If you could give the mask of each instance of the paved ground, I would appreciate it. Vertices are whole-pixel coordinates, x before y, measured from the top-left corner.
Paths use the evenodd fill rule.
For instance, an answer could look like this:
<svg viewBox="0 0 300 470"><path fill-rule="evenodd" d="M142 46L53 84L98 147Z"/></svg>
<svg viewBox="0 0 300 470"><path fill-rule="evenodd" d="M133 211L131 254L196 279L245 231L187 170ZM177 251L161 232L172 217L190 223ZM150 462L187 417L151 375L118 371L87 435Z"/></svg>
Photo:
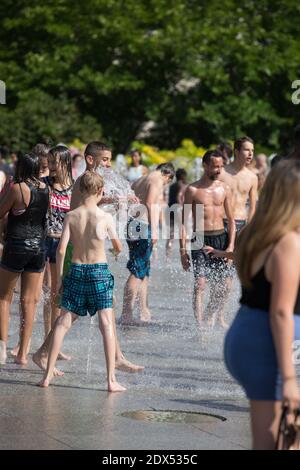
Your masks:
<svg viewBox="0 0 300 470"><path fill-rule="evenodd" d="M191 306L193 278L191 273L183 273L180 268L176 250L171 263L166 265L161 244L158 251L161 262L154 261L149 302L153 314L153 323L146 327L118 328L122 348L129 359L146 366L145 372L134 375L118 373L119 382L128 387L128 391L121 394L108 394L105 390L105 367L102 343L96 320L82 319L73 328L66 339L63 350L75 356L70 363L59 363L66 373L64 377L55 379L52 386L45 391L36 386L42 374L31 361L27 368L18 368L11 358L0 372L0 449L216 449L246 449L250 447L250 436L248 420L248 406L241 390L233 381L223 366L222 353L224 332L219 326L211 330L199 331L194 322ZM184 411L217 415L215 419L203 416L198 423L169 423L160 418L159 422L145 421L122 416L121 413L140 410L167 410ZM111 268L116 277L117 317L120 313L123 286L127 275L125 255L117 263L111 260ZM230 322L236 310L239 290L236 280L225 318ZM33 337L32 350L36 349L42 338L42 315L40 306ZM16 343L18 327L17 301L12 310L10 348ZM137 418L145 417L142 413L136 413ZM218 418L226 418L225 422Z"/></svg>

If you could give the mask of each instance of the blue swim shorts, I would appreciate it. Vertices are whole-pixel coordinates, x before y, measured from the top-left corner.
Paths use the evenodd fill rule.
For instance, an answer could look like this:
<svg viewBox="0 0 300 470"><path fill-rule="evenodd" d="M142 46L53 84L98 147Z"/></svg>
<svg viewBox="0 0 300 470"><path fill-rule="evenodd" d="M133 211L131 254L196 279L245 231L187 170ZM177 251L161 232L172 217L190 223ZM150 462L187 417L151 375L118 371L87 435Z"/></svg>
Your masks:
<svg viewBox="0 0 300 470"><path fill-rule="evenodd" d="M143 280L146 276L149 277L150 273L150 261L153 249L153 246L151 236L151 229L148 223L131 218L130 218L127 225L126 239L129 250L129 259L127 265L127 269L137 278Z"/></svg>
<svg viewBox="0 0 300 470"><path fill-rule="evenodd" d="M63 290L60 307L66 310L81 316L86 316L88 312L91 316L95 315L97 311L113 307L113 298L114 278L109 269L107 263L89 264L76 264L72 263L69 271L63 281Z"/></svg>

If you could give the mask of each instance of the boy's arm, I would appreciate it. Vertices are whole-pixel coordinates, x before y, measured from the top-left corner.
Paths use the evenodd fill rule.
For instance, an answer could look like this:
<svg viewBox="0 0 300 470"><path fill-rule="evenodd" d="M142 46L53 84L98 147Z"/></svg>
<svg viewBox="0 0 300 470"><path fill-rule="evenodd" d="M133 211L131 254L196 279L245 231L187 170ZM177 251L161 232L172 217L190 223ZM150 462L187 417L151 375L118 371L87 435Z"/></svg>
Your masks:
<svg viewBox="0 0 300 470"><path fill-rule="evenodd" d="M122 250L122 244L119 239L116 231L116 227L115 223L111 214L107 214L107 232L110 239L112 243L113 248L118 255Z"/></svg>
<svg viewBox="0 0 300 470"><path fill-rule="evenodd" d="M57 292L58 292L61 286L62 282L64 262L66 250L70 237L70 229L69 214L66 214L65 220L64 221L63 230L59 244L57 248L56 257L57 280Z"/></svg>

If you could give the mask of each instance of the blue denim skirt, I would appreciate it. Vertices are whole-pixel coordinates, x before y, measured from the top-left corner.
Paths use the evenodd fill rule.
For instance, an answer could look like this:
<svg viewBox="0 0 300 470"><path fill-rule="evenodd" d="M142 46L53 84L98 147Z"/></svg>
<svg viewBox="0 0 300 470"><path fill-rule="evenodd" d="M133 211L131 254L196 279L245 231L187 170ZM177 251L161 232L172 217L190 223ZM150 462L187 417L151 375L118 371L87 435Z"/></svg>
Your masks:
<svg viewBox="0 0 300 470"><path fill-rule="evenodd" d="M271 329L269 313L263 310L251 308L242 304L225 338L224 351L224 357L226 366L228 370L245 391L249 400L269 400L271 401L282 400L282 378L279 370L275 347ZM300 340L300 315L294 315L295 328L295 340Z"/></svg>

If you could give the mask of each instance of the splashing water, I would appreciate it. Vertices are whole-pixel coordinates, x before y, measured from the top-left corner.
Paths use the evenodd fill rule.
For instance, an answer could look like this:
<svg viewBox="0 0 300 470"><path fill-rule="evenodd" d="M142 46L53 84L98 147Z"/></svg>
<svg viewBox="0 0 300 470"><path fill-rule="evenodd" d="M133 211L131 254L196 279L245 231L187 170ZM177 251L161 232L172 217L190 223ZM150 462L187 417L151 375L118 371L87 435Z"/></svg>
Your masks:
<svg viewBox="0 0 300 470"><path fill-rule="evenodd" d="M99 174L104 178L105 190L105 196L115 198L126 198L129 196L134 196L134 192L131 187L128 181L121 175L116 172L110 168L99 167L96 171Z"/></svg>

